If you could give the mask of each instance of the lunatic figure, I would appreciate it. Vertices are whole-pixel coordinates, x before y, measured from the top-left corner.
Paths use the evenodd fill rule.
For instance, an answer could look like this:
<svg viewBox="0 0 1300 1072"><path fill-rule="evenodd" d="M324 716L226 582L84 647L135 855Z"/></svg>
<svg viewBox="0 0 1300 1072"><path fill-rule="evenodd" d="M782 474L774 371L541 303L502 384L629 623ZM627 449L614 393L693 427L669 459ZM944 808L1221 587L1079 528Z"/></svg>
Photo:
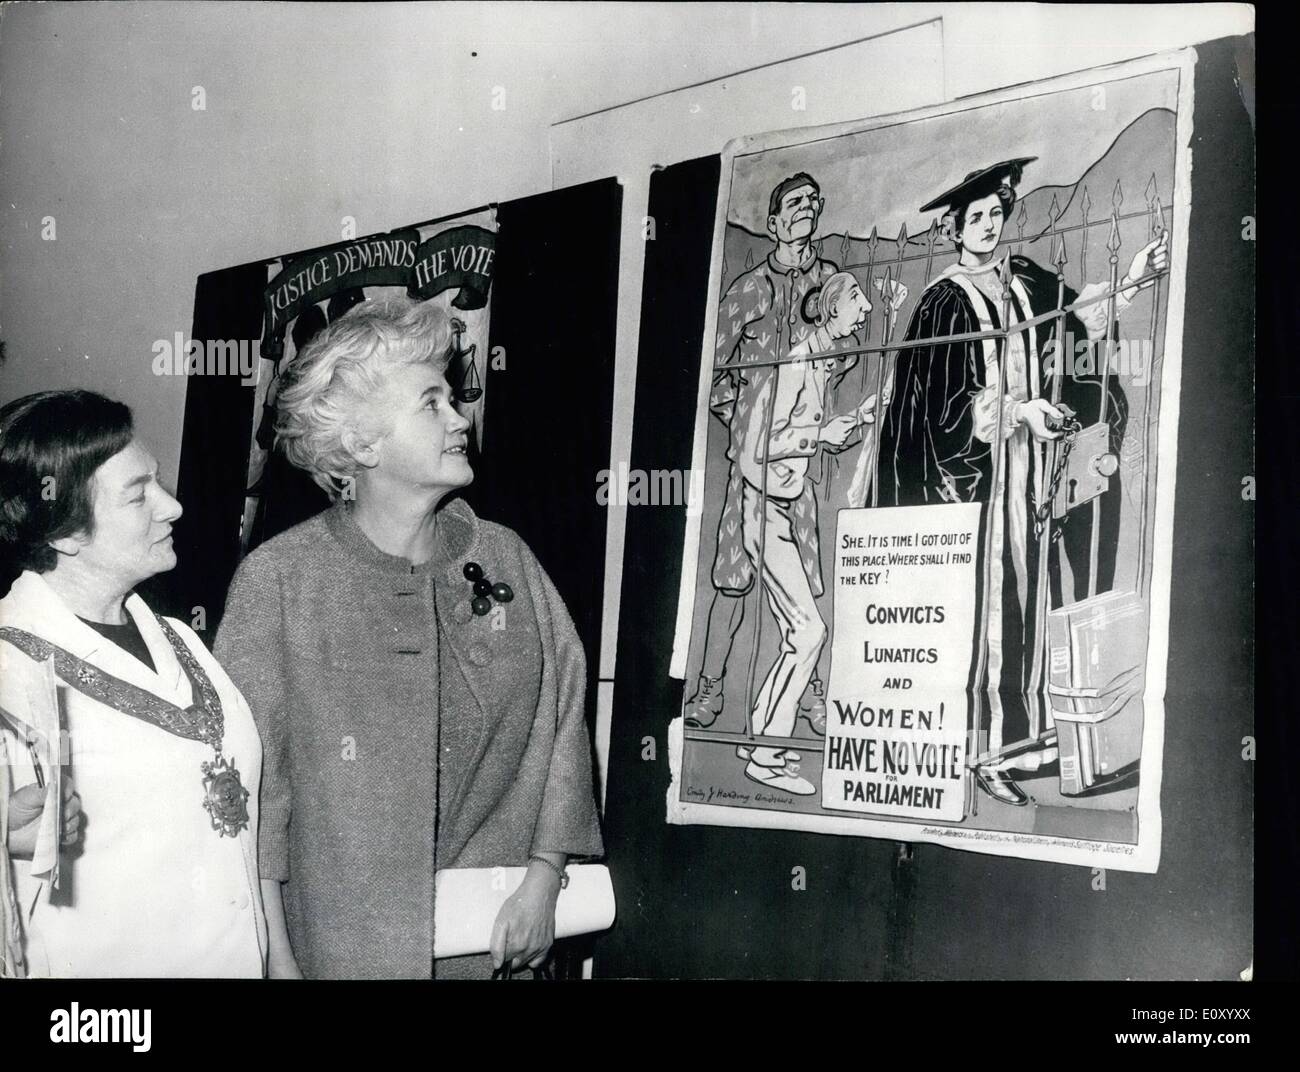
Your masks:
<svg viewBox="0 0 1300 1072"><path fill-rule="evenodd" d="M843 416L827 417L827 389L841 362L834 357L813 357L830 353L862 325L871 306L856 279L850 273L836 273L806 295L801 312L816 328L791 347L791 360L776 367L776 375L766 374L755 395L744 452L739 459L742 509L741 538L745 559L752 565L761 562L762 587L780 635L780 650L752 701L751 724L754 735L787 738L793 733L801 699L813 678L828 633L815 601L823 590L813 468L826 453L844 450L863 422L863 410L873 421L874 396ZM750 780L800 796L816 792L813 784L798 773L798 755L779 745L737 748ZM807 536L796 535L796 517L805 530Z"/></svg>
<svg viewBox="0 0 1300 1072"><path fill-rule="evenodd" d="M814 540L818 548L815 574L792 547L789 504L817 482L826 454L846 450L865 424L874 423L875 395L868 396L849 414L828 418L828 387L840 361L815 356L832 352L839 340L852 338L873 307L852 273L838 272L805 299L804 314L817 328L791 349L791 357L804 358L779 366L767 454L765 504L751 483L745 486L745 548L751 559L763 561L763 590L781 631L782 645L754 700L751 717L754 734L788 738L804 705L796 702L811 682L824 713L823 691L815 671L828 633L815 601L822 589L815 494L811 498ZM739 746L736 753L748 762L745 773L750 779L800 796L815 793L814 785L798 773L799 754L778 748ZM824 715L813 730L824 734ZM760 504L764 508L763 521L758 521Z"/></svg>
<svg viewBox="0 0 1300 1072"><path fill-rule="evenodd" d="M1029 685L1043 646L1037 621L1039 541L1035 538L1034 511L1047 492L1044 443L1059 437L1063 412L1042 396L1050 391L1042 362L1056 347L1056 318L1050 317L1034 328L1013 334L1003 355L999 339L960 341L900 349L891 400L881 431L878 501L882 505L920 505L945 502L989 502L995 512L985 553L990 560L986 674L975 686L986 701L989 764L975 768L976 784L995 799L1019 807L1029 800L1007 771L1013 768L1032 770L1056 760L1055 748L1032 747L1015 758L997 758L1005 744L1041 737L1049 714ZM1005 300L1011 320L1023 322L1057 308L1057 276L1024 257L996 258L1003 227L1016 201L1016 186L1032 157L1006 161L972 173L920 210L945 209L941 232L957 246L958 259L926 288L910 321L904 341L1000 330ZM1119 522L1120 491L1117 474L1101 499L1097 592L1112 587ZM1063 376L1059 398L1085 426L1102 420L1102 372ZM1063 527L1062 538L1077 597L1088 588L1091 510L1083 510ZM1164 236L1139 250L1119 286L1114 305L1117 317L1136 295L1135 281L1168 265ZM1102 299L1065 316L1066 336L1102 340L1109 329L1108 301ZM1105 377L1109 450L1119 456L1128 405L1116 376ZM1077 294L1066 288L1064 303L1088 302L1106 293L1109 284L1092 283ZM994 489L994 439L1000 409L1002 419L1000 472ZM1053 556L1048 573L1058 604L1062 600L1059 557ZM1002 399L998 397L999 365L1004 360Z"/></svg>

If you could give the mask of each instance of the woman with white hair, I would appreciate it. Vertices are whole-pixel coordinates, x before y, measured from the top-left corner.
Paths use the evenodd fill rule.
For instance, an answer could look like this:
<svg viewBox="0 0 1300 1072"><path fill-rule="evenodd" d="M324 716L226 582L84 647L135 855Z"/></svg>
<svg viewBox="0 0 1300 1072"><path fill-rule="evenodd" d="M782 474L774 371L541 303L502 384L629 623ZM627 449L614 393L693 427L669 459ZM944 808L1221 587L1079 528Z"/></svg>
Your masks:
<svg viewBox="0 0 1300 1072"><path fill-rule="evenodd" d="M234 580L215 650L253 709L264 743L260 873L280 882L293 952L307 977L489 976L494 966L541 966L553 943L555 907L569 858L603 852L592 791L590 750L584 716L585 656L569 616L554 587L529 549L513 531L479 518L455 493L474 479L466 456L469 422L457 412L444 375L453 339L448 317L429 303L365 301L321 331L289 365L280 392L276 442L336 500L331 508L259 547L244 561ZM526 876L496 919L490 956L434 961L434 878L437 868L527 866Z"/></svg>

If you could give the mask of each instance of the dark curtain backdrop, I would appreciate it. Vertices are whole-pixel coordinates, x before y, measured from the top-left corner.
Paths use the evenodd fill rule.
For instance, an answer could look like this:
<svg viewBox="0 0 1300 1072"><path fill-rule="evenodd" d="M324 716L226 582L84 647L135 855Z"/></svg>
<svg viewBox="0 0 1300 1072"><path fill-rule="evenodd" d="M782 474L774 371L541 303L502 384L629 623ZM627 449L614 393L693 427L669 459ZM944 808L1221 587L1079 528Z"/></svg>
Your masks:
<svg viewBox="0 0 1300 1072"><path fill-rule="evenodd" d="M606 510L596 503L597 473L608 465L611 438L621 187L612 178L500 204L490 323L490 349L504 359L504 366L487 372L484 444L474 463L475 481L463 494L479 515L514 528L531 546L569 607L588 653L588 715L594 712L604 574ZM202 635L210 642L215 636L230 580L239 561L239 530L253 420L253 387L241 386L237 377L191 377L188 388L177 492L185 511L175 530L179 566L149 593L172 613L190 622L195 607L204 607L206 622ZM260 338L267 261L206 273L197 280L192 338L198 341ZM320 509L326 501L306 476L287 466L277 468L269 493L280 497L264 539Z"/></svg>

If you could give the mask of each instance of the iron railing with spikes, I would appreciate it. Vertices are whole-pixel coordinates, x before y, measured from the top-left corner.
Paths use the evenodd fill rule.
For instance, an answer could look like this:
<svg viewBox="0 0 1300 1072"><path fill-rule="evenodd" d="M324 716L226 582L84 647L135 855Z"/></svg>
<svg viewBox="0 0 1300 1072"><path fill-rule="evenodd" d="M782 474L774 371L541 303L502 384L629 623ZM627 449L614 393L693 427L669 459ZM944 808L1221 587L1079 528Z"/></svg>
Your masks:
<svg viewBox="0 0 1300 1072"><path fill-rule="evenodd" d="M1119 270L1122 224L1143 219L1147 242L1164 234L1170 226L1173 208L1163 205L1154 173L1145 187L1145 208L1125 213L1122 183L1118 179L1112 191L1110 214L1094 219L1093 203L1087 186L1080 191L1077 223L1062 224L1063 212L1054 193L1047 209L1048 224L1040 233L1025 235L1030 216L1023 200L1015 220L1015 236L1005 233L999 243L1004 259L999 271L1003 286L1001 330L961 333L902 341L893 338L902 310L891 308L892 284L903 281L905 264L924 262L922 291L933 279L940 230L937 218L920 238L910 238L905 223L892 243L881 238L875 225L865 240L866 260L848 263L854 240L846 233L838 247L843 271L861 271L870 297L872 280L879 277L879 325L870 312L863 326L864 345L834 352L837 358L880 354L875 366L876 426L879 430L883 406L881 386L892 378L894 362L900 350L959 342L995 341L1001 354L1014 335L1053 320L1058 340L1064 337L1066 316L1105 301L1108 310L1103 344L1101 421L1106 421L1107 389L1117 320L1116 299L1120 291L1153 283L1148 337L1155 353L1163 279L1169 270L1152 271L1120 287ZM1046 238L1057 285L1055 308L1022 321L1010 321L1010 254ZM1109 278L1105 290L1086 301L1066 302L1067 236L1079 235L1079 287L1087 283L1090 237L1097 227L1107 227L1106 249ZM1150 396L1143 408L1142 449L1147 460L1138 530L1138 593L1143 593L1151 522L1149 504L1155 486L1152 406ZM746 733L721 733L705 729L685 731L687 739L752 745L759 739L747 717ZM1093 498L1088 587L1095 591L1097 579L1100 498ZM988 662L989 600L983 602L977 648L977 681L981 681ZM976 690L976 713L971 722L967 765L974 766L1000 757L978 754L981 698ZM714 362L713 372L776 366L807 358L790 355L770 361ZM817 740L761 736L764 745L818 752L824 746ZM761 632L756 631L746 684L746 712L752 711L756 666ZM997 487L1002 458L1003 422L999 411L993 452L995 471L992 486ZM1045 650L1031 671L1031 686L1045 688ZM1061 372L1058 364L1046 393L1054 404L1060 400ZM1039 576L1037 615L1045 615L1048 584ZM1005 395L1005 364L999 359L999 410ZM1007 745L998 756L1006 756L1031 746L1024 741ZM764 541L760 535L756 573L763 577ZM861 389L865 396L869 380L868 362L862 361ZM989 591L991 559L984 556L984 592ZM1039 555L1039 572L1047 569L1048 555ZM752 248L745 258L746 271L754 266ZM985 525L991 527L995 512L986 510ZM1034 736L1043 734L1043 725L1030 725ZM871 499L875 505L877 480L872 478ZM1159 383L1158 370L1153 365L1151 383ZM985 547L990 545L991 532L985 532ZM1040 538L1051 539L1049 525ZM872 443L878 451L879 434ZM892 257L884 252L892 244Z"/></svg>

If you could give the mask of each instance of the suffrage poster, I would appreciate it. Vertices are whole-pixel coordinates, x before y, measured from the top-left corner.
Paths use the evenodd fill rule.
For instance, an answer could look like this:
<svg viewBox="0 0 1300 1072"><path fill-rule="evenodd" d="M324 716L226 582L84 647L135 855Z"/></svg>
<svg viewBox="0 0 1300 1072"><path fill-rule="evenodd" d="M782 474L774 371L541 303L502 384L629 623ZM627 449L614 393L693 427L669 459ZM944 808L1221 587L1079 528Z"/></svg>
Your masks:
<svg viewBox="0 0 1300 1072"><path fill-rule="evenodd" d="M446 375L459 411L471 421L470 461L474 462L483 444L490 299L496 244L495 212L485 209L471 214L357 239L269 261L255 398L256 408L241 533L242 553L324 508L329 501L310 479L274 450L274 417L278 374L319 330L362 301L390 294L438 303L449 315L455 335Z"/></svg>
<svg viewBox="0 0 1300 1072"><path fill-rule="evenodd" d="M692 484L672 673L684 680L683 707L671 717L669 822L795 829L926 842L987 853L1151 872L1159 867L1159 808L1186 231L1190 199L1191 51L1108 67L897 116L741 139L723 153L696 421Z"/></svg>

